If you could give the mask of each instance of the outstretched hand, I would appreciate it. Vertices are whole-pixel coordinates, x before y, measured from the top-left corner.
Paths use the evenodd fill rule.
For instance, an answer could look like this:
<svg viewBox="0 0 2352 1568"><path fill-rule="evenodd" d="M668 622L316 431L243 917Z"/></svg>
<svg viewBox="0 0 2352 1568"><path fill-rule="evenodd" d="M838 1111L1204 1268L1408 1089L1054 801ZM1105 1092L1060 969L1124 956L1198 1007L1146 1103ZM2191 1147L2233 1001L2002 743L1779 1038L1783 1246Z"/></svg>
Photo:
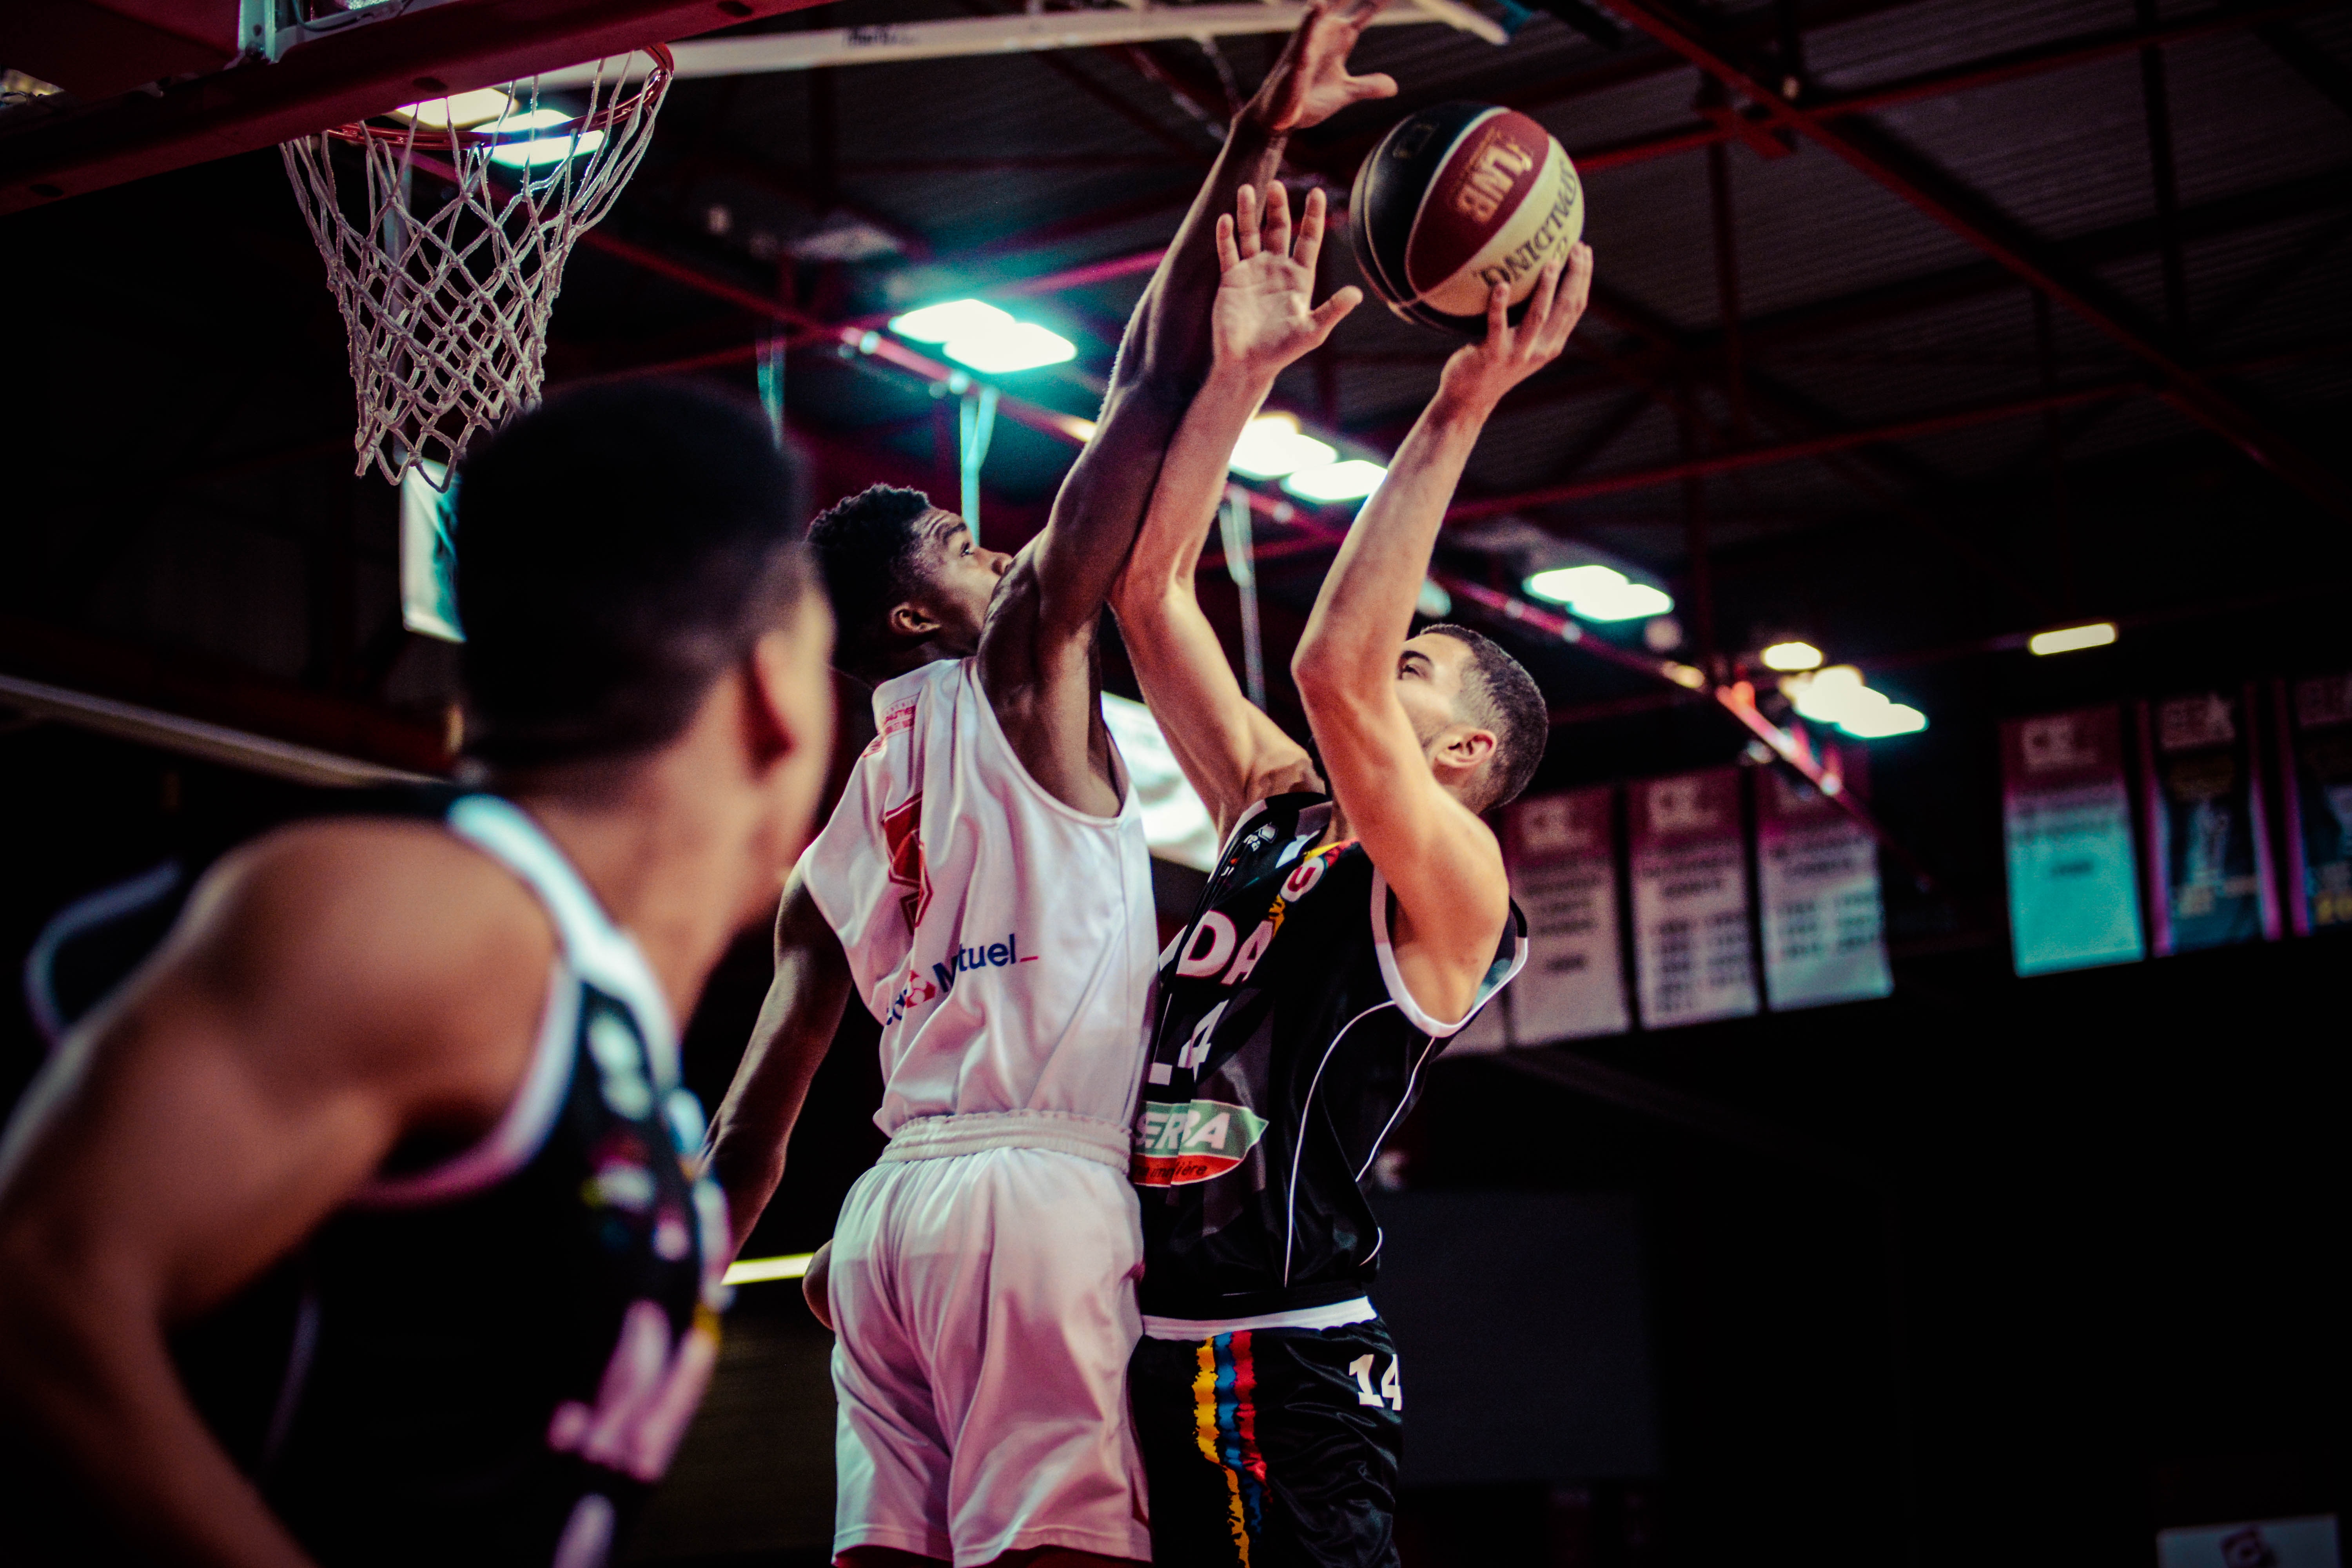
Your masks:
<svg viewBox="0 0 2352 1568"><path fill-rule="evenodd" d="M1580 242L1562 258L1547 263L1531 293L1524 317L1516 326L1509 322L1508 286L1497 282L1490 291L1485 341L1460 348L1448 360L1441 374L1441 395L1475 405L1482 415L1492 409L1511 388L1556 359L1588 306L1594 264L1591 247Z"/></svg>
<svg viewBox="0 0 2352 1568"><path fill-rule="evenodd" d="M1326 197L1320 188L1310 191L1294 238L1286 190L1280 182L1270 184L1262 214L1255 190L1244 184L1237 195L1235 214L1220 216L1215 235L1222 279L1212 311L1214 361L1219 364L1272 375L1323 343L1330 332L1364 298L1353 285L1339 289L1320 308L1310 308L1318 257L1325 232Z"/></svg>
<svg viewBox="0 0 2352 1568"><path fill-rule="evenodd" d="M1364 29L1387 0L1316 0L1245 110L1270 131L1280 134L1315 125L1353 103L1394 96L1399 88L1387 73L1349 74L1347 58Z"/></svg>

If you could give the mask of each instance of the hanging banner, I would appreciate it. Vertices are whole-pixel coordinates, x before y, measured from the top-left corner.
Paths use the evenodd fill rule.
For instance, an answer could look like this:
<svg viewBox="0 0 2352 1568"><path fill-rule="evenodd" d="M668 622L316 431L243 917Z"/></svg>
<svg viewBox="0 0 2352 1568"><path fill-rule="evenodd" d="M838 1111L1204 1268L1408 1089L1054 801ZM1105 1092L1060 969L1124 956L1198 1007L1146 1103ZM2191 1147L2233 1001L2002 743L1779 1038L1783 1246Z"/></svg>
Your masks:
<svg viewBox="0 0 2352 1568"><path fill-rule="evenodd" d="M2280 936L2280 912L2273 893L2261 782L2248 720L2252 704L2223 691L2200 691L2140 706L2153 952L2164 955Z"/></svg>
<svg viewBox="0 0 2352 1568"><path fill-rule="evenodd" d="M2139 960L2145 956L2119 711L2111 706L2004 722L2001 732L2007 875L2014 969L2021 976Z"/></svg>
<svg viewBox="0 0 2352 1568"><path fill-rule="evenodd" d="M2320 928L2352 925L2352 673L2280 684L2278 711L2286 816L2287 894L2294 931L2305 936Z"/></svg>
<svg viewBox="0 0 2352 1568"><path fill-rule="evenodd" d="M1620 944L1612 815L1614 788L1606 785L1520 801L1507 816L1505 840L1513 893L1529 921L1529 953L1526 967L1506 993L1511 1003L1511 1035L1514 1045L1531 1046L1627 1031L1630 1024Z"/></svg>
<svg viewBox="0 0 2352 1568"><path fill-rule="evenodd" d="M1758 773L1757 849L1765 981L1769 1005L1777 1010L1885 996L1892 992L1874 837L1806 779L1789 768L1774 767ZM1860 781L1846 778L1834 751L1824 760L1831 776L1852 787Z"/></svg>
<svg viewBox="0 0 2352 1568"><path fill-rule="evenodd" d="M1728 768L1632 784L1628 788L1634 937L1641 1018L1645 1027L1654 1028L1755 1014L1759 1009L1750 942L1738 770Z"/></svg>

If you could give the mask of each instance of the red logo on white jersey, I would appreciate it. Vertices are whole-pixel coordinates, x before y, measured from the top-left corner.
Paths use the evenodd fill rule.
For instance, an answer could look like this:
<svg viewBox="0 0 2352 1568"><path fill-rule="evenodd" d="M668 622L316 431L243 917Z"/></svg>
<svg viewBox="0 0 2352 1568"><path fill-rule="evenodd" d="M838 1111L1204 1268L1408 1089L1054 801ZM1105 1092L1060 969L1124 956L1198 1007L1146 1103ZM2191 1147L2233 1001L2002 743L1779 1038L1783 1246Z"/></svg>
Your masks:
<svg viewBox="0 0 2352 1568"><path fill-rule="evenodd" d="M890 882L906 889L899 900L911 933L927 910L930 890L919 832L922 795L919 791L900 805L884 813L881 821L886 841Z"/></svg>

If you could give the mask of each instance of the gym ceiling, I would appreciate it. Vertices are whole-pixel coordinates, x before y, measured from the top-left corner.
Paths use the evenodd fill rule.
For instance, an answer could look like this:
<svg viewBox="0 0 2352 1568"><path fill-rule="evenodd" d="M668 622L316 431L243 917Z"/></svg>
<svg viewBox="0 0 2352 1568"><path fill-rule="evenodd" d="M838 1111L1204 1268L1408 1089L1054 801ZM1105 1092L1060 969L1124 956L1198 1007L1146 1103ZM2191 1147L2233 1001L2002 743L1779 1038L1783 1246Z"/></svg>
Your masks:
<svg viewBox="0 0 2352 1568"><path fill-rule="evenodd" d="M1872 670L1988 656L2030 631L2086 618L2204 630L2341 580L2351 514L2339 429L2352 379L2352 9L2216 0L1622 0L1530 10L1488 3L1501 45L1441 22L1372 29L1356 63L1399 78L1402 99L1350 110L1292 143L1291 183L1323 182L1341 205L1357 161L1400 111L1452 98L1507 103L1541 119L1583 169L1600 286L1569 355L1507 401L1470 464L1460 507L1601 551L1670 587L1686 659L1722 669L1790 632ZM760 343L784 337L788 415L821 492L885 477L954 494L955 397L856 344L899 310L968 294L994 300L1078 344L1071 364L1001 378L1007 400L1076 417L1092 413L1121 322L1278 36L1246 36L695 78L674 87L652 151L613 216L574 256L553 320L550 384L675 371L751 384ZM315 732L322 711L424 721L446 690L446 659L396 629L387 493L350 473L350 385L336 321L275 152L264 148L57 200L23 197L39 106L0 113L0 202L19 390L41 389L9 425L12 556L5 652L58 676L163 663L228 683L180 704ZM1431 390L1448 342L1369 303L1283 382L1273 402L1353 455L1386 456ZM1278 673L1347 511L1309 510L1292 522L1258 519L1274 709L1295 716ZM1033 531L1075 447L1036 420L1002 419L984 470L983 535L1007 546ZM1565 721L1687 701L1689 694L1490 617L1529 657ZM891 26L1009 13L986 0L846 0L754 20L719 37ZM1465 547L1451 566L1516 592L1502 563ZM1205 595L1230 628L1233 592L1213 571ZM1328 285L1355 280L1344 246L1330 247ZM1639 650L1638 622L1594 635ZM278 709L228 688L288 689Z"/></svg>

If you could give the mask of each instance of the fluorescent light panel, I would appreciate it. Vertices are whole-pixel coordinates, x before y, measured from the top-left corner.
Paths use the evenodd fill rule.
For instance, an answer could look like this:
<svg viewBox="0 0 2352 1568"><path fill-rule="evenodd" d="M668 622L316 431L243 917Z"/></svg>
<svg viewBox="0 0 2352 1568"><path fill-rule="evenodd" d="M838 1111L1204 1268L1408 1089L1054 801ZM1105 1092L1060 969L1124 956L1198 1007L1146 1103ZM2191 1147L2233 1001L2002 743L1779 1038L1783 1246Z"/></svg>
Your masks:
<svg viewBox="0 0 2352 1568"><path fill-rule="evenodd" d="M529 169L559 163L593 152L604 141L605 132L590 128L577 133L506 143L494 148L489 154L490 161L505 167Z"/></svg>
<svg viewBox="0 0 2352 1568"><path fill-rule="evenodd" d="M1856 738L1874 739L1924 731L1928 721L1918 709L1896 702L1866 686L1859 669L1848 664L1790 676L1780 686L1801 716L1818 723L1831 724Z"/></svg>
<svg viewBox="0 0 2352 1568"><path fill-rule="evenodd" d="M1070 361L1076 357L1076 345L1038 324L1021 321L999 308L972 298L930 305L891 319L887 324L893 332L912 342L940 344L946 357L984 374L1010 374Z"/></svg>
<svg viewBox="0 0 2352 1568"><path fill-rule="evenodd" d="M1274 479L1302 470L1334 464L1338 459L1338 450L1328 444L1303 434L1295 416L1280 413L1261 415L1250 421L1235 447L1228 464L1231 471L1255 479Z"/></svg>
<svg viewBox="0 0 2352 1568"><path fill-rule="evenodd" d="M732 1286L804 1278L814 1258L814 1253L756 1258L740 1259L729 1267L724 1277L724 1283Z"/></svg>
<svg viewBox="0 0 2352 1568"><path fill-rule="evenodd" d="M2115 624L2103 622L2065 628L2055 629L2033 635L2027 643L2031 652L2039 657L2111 645L2118 638Z"/></svg>
<svg viewBox="0 0 2352 1568"><path fill-rule="evenodd" d="M1605 623L1654 616L1669 613L1675 604L1671 595L1652 585L1633 582L1625 574L1607 566L1592 563L1572 567L1554 568L1534 574L1525 580L1523 589L1532 595L1566 607L1581 619Z"/></svg>
<svg viewBox="0 0 2352 1568"><path fill-rule="evenodd" d="M1360 500L1370 496L1386 477L1386 467L1365 459L1349 459L1300 469L1282 480L1283 489L1304 499L1325 503Z"/></svg>

